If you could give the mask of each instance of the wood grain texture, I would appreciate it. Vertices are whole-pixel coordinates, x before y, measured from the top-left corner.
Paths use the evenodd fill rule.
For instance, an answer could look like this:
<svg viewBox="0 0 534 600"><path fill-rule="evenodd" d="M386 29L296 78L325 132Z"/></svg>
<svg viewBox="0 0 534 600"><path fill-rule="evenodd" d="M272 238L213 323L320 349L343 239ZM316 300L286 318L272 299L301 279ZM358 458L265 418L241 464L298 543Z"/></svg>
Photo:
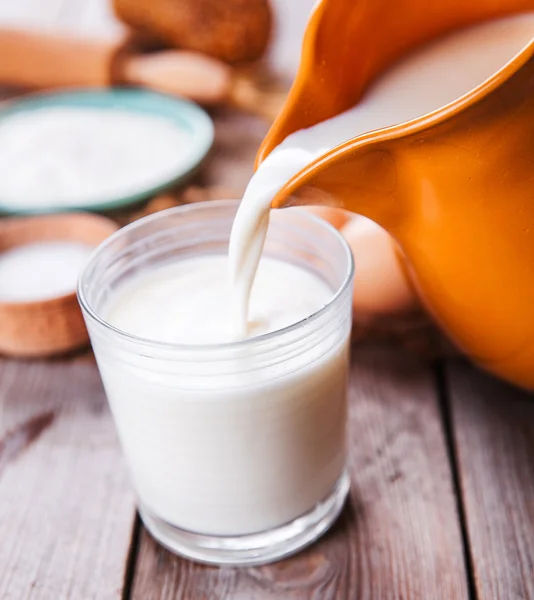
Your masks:
<svg viewBox="0 0 534 600"><path fill-rule="evenodd" d="M79 357L75 359L50 362L32 362L0 361L0 597L4 600L104 600L121 598L134 515L133 499L97 369L92 357Z"/></svg>
<svg viewBox="0 0 534 600"><path fill-rule="evenodd" d="M468 598L461 539L452 488L451 477L433 379L429 371L411 359L387 349L360 349L355 356L351 382L350 447L352 488L350 502L333 530L312 547L294 557L273 565L243 569L203 567L178 558L158 546L146 532L142 531L131 598L135 600L191 600L202 599L263 600L312 598L317 600L348 599L376 600L387 599L453 600Z"/></svg>
<svg viewBox="0 0 534 600"><path fill-rule="evenodd" d="M450 364L447 371L448 392L451 406L457 460L477 595L479 599L518 600L534 599L534 396L510 387L491 378L460 362Z"/></svg>

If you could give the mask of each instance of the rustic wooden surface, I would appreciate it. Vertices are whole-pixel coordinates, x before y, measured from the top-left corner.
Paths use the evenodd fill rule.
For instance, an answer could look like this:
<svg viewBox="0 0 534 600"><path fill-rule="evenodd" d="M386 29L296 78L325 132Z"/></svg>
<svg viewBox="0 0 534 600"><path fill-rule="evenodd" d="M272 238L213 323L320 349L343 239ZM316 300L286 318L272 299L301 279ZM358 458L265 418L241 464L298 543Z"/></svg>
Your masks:
<svg viewBox="0 0 534 600"><path fill-rule="evenodd" d="M351 384L350 450L352 489L349 503L334 529L310 549L275 565L243 569L203 567L178 558L159 547L135 521L132 496L96 367L90 356L46 362L0 361L0 400L3 434L0 444L0 599L131 598L137 600L216 598L227 599L315 598L364 599L533 598L534 498L534 403L531 395L507 387L457 361L448 368L440 385L431 368L387 346L355 350Z"/></svg>
<svg viewBox="0 0 534 600"><path fill-rule="evenodd" d="M134 517L134 502L99 376L92 357L50 362L21 362L4 360L0 361L0 401L3 436L0 442L0 599L5 600L59 600L121 597Z"/></svg>
<svg viewBox="0 0 534 600"><path fill-rule="evenodd" d="M419 362L394 346L360 348L355 351L351 385L350 448L352 491L347 507L333 530L307 551L272 566L242 569L204 567L176 557L156 545L135 517L133 497L94 360L88 355L45 362L0 360L0 600L192 600L201 599L256 600L329 599L366 600L501 600L534 599L534 397L499 383L460 362L435 366ZM268 126L257 119L222 110L216 113L216 148L195 181L200 186L216 186L230 195L240 195L251 173L254 153ZM0 0L0 23L54 27L85 34L118 32L110 16L107 0Z"/></svg>
<svg viewBox="0 0 534 600"><path fill-rule="evenodd" d="M534 400L533 396L492 380L462 363L453 363L447 371L447 384L452 410L452 421L459 476L463 498L474 584L479 599L496 598L500 600L534 599Z"/></svg>

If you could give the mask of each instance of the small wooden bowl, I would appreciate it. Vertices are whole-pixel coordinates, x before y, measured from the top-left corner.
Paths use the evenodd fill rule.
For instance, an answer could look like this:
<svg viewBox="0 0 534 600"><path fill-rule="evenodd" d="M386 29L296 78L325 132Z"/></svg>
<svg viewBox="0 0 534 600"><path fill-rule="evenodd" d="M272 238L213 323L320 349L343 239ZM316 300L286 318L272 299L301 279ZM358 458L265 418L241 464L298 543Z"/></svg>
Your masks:
<svg viewBox="0 0 534 600"><path fill-rule="evenodd" d="M0 302L0 353L18 357L41 357L68 352L88 344L88 336L76 295L76 290L68 294L41 301L21 302ZM67 213L32 217L8 218L0 221L0 252L31 243L47 241L70 241L84 243L95 247L118 229L118 225L108 218L88 213Z"/></svg>

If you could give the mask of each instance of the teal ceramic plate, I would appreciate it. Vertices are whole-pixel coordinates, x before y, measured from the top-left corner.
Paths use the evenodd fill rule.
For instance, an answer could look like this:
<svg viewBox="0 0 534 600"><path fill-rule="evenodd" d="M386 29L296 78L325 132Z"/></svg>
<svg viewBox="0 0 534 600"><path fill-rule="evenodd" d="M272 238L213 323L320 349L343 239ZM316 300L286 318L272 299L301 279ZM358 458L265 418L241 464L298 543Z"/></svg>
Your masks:
<svg viewBox="0 0 534 600"><path fill-rule="evenodd" d="M187 153L174 172L168 174L163 178L147 187L138 189L125 195L99 199L95 201L70 202L66 205L61 202L54 203L52 198L38 203L25 201L23 197L0 197L0 211L6 213L31 213L54 212L69 210L112 210L141 201L182 180L192 173L200 164L212 146L214 133L213 123L208 114L197 105L187 100L138 89L114 89L110 90L83 90L60 93L31 95L8 104L0 111L0 121L16 114L50 108L66 107L71 108L88 108L106 111L120 110L146 114L167 119L176 127L188 135Z"/></svg>

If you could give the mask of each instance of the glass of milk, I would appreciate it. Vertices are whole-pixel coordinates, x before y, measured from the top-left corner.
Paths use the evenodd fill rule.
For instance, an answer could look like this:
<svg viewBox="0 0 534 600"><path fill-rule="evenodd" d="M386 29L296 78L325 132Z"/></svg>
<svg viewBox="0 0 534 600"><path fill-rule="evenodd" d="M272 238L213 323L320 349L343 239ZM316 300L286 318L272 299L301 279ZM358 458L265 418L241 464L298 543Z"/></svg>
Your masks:
<svg viewBox="0 0 534 600"><path fill-rule="evenodd" d="M307 295L312 302L320 284L330 291L313 313L268 333L217 343L199 343L195 336L195 318L204 316L208 334L217 309L231 298L215 285L223 277L231 227L239 203L232 201L219 201L179 207L142 219L111 236L93 255L81 277L78 292L94 350L138 500L140 514L148 530L163 546L194 560L217 564L260 564L274 561L307 545L328 529L342 508L349 486L346 465L347 378L349 366L353 264L350 250L340 234L327 223L301 209L272 211L264 253L275 271L282 261L293 275L268 273L256 295L268 296L276 288L274 299L282 315ZM202 298L191 288L175 288L174 272L202 281L204 267L212 268L202 284ZM172 329L179 322L192 327L188 342L173 342ZM252 291L251 310L263 303Z"/></svg>

